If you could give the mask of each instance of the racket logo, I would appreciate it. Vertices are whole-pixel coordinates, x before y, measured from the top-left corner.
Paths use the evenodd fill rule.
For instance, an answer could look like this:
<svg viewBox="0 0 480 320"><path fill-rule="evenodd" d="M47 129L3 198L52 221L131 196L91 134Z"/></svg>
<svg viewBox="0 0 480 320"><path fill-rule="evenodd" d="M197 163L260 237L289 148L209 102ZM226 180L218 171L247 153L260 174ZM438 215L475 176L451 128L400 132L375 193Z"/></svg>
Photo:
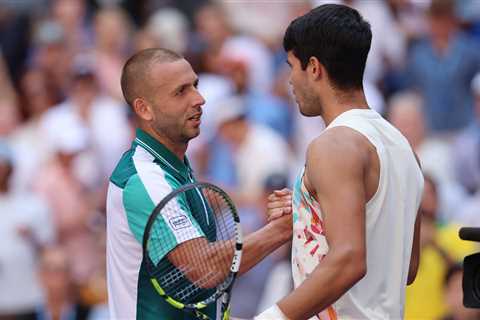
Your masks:
<svg viewBox="0 0 480 320"><path fill-rule="evenodd" d="M177 230L189 227L191 226L191 222L189 218L187 216L183 215L179 215L177 216L176 216L169 218L169 222L173 229L176 230Z"/></svg>

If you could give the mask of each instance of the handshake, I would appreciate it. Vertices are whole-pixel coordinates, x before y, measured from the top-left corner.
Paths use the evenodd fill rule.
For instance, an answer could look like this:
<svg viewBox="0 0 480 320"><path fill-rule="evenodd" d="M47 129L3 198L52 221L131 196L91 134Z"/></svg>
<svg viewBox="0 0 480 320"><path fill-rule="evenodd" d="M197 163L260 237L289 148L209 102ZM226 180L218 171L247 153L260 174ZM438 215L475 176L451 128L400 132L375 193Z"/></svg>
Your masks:
<svg viewBox="0 0 480 320"><path fill-rule="evenodd" d="M280 232L291 237L292 231L292 220L291 216L292 210L292 191L286 188L280 190L276 190L268 196L267 211L267 217L268 225L276 229Z"/></svg>
<svg viewBox="0 0 480 320"><path fill-rule="evenodd" d="M270 227L274 229L276 233L281 234L287 239L291 239L292 233L292 191L286 188L280 190L276 190L268 196L267 211L267 219L268 223L266 227ZM230 317L229 320L276 320L287 319L281 312L276 305L268 310L252 319Z"/></svg>
<svg viewBox="0 0 480 320"><path fill-rule="evenodd" d="M292 194L291 190L285 188L281 190L276 190L268 196L267 213L267 220L270 221L292 213Z"/></svg>

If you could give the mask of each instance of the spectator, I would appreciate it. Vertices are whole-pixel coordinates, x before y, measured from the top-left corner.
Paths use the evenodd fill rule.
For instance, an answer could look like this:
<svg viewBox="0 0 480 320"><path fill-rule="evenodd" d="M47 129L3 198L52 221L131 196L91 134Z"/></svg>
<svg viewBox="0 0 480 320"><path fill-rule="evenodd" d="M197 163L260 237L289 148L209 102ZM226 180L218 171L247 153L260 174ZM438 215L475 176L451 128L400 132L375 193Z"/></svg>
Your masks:
<svg viewBox="0 0 480 320"><path fill-rule="evenodd" d="M252 318L260 310L260 303L271 305L276 302L285 295L290 292L293 287L293 281L291 277L290 264L288 257L291 251L290 246L287 244L268 256L248 273L237 279L232 295L232 301L236 301L232 305L232 315L244 318ZM254 208L247 209L243 207L238 208L242 225L242 230L247 233L255 231L266 224L266 212L268 200L268 196L275 190L280 190L288 187L288 180L286 175L281 173L275 173L267 177L263 183L261 194L258 198L258 205Z"/></svg>
<svg viewBox="0 0 480 320"><path fill-rule="evenodd" d="M46 73L40 69L36 68L31 68L22 76L20 84L21 90L20 100L24 108L27 120L13 132L10 140L17 159L15 172L12 183L12 188L19 189L27 189L32 187L32 178L38 170L39 166L50 159L51 155L48 143L45 138L41 125L41 120L45 112L54 104L56 100Z"/></svg>
<svg viewBox="0 0 480 320"><path fill-rule="evenodd" d="M1 216L0 225L0 319L35 319L34 315L36 307L42 302L43 297L40 285L36 276L36 257L40 248L54 241L54 230L49 211L45 204L36 196L30 193L23 193L13 192L10 187L11 176L15 169L15 163L12 152L4 141L0 141L0 212Z"/></svg>
<svg viewBox="0 0 480 320"><path fill-rule="evenodd" d="M95 65L90 56L80 55L74 61L70 92L68 99L59 105L53 107L44 115L43 124L47 139L54 140L60 135L72 128L81 127L89 136L92 153L90 163L96 163L89 166L82 176L86 178L90 171L91 180L86 185L97 184L110 174L113 169L117 157L124 151L128 144L129 132L126 114L126 107L101 92L95 75ZM97 167L98 176L92 175Z"/></svg>
<svg viewBox="0 0 480 320"><path fill-rule="evenodd" d="M430 32L426 38L415 45L409 55L409 62L407 73L410 80L408 85L412 88L418 88L425 99L425 115L428 127L434 134L457 132L469 125L473 116L473 97L469 85L474 75L480 68L480 45L459 30L455 13L455 0L432 0L428 12L428 17Z"/></svg>
<svg viewBox="0 0 480 320"><path fill-rule="evenodd" d="M436 183L429 176L425 176L425 181L424 192L420 208L420 213L422 218L420 235L421 253L421 257L418 272L415 282L411 285L407 287L406 296L405 319L427 319L435 320L444 316L447 311L444 301L444 279L449 265L459 262L466 255L475 252L476 248L474 244L469 242L463 241L458 238L458 234L459 226L454 224L440 224L438 218L439 202Z"/></svg>
<svg viewBox="0 0 480 320"><path fill-rule="evenodd" d="M438 182L438 186L440 198L439 219L446 221L455 219L457 212L457 208L465 201L466 195L464 189L454 180L452 161L452 152L450 144L446 141L437 137L428 137L426 133L425 122L423 110L423 102L420 96L412 92L400 92L393 96L389 102L389 109L388 118L391 123L401 131L410 143L420 160L423 172L431 176Z"/></svg>
<svg viewBox="0 0 480 320"><path fill-rule="evenodd" d="M123 102L123 97L120 86L120 79L122 66L126 60L126 56L129 52L128 41L132 33L132 26L128 16L122 9L115 7L102 9L97 12L94 19L95 37L94 57L96 68L96 74L100 90L105 94L118 100Z"/></svg>
<svg viewBox="0 0 480 320"><path fill-rule="evenodd" d="M68 47L67 43L66 32L61 25L53 20L44 20L35 25L33 29L33 38L32 45L30 49L30 60L31 66L37 68L45 73L54 96L59 99L63 98L67 91L68 78L70 73L72 52Z"/></svg>
<svg viewBox="0 0 480 320"><path fill-rule="evenodd" d="M67 252L58 247L48 247L41 253L38 272L45 294L45 302L41 304L37 311L36 319L41 320L87 320L91 309L80 304L75 294L75 288L71 278L70 269L70 261L69 263Z"/></svg>
<svg viewBox="0 0 480 320"><path fill-rule="evenodd" d="M267 127L249 122L246 117L247 111L244 101L239 97L233 97L223 102L217 110L216 120L221 141L225 144L218 143L213 145L211 164L212 173L219 183L224 177L215 177L216 174L221 172L220 165L225 169L224 173L228 174L230 172L235 175L234 180L239 204L249 204L256 203L262 192L263 183L270 174L288 172L289 149L287 144L282 137ZM224 168L227 163L224 157L230 157L233 168Z"/></svg>
<svg viewBox="0 0 480 320"><path fill-rule="evenodd" d="M475 121L460 134L453 147L454 163L454 173L459 182L473 195L480 187L480 73L478 73L472 82L472 89L475 99Z"/></svg>
<svg viewBox="0 0 480 320"><path fill-rule="evenodd" d="M470 309L463 306L463 293L462 284L463 270L462 266L458 264L453 264L455 265L450 266L446 273L445 282L445 304L449 310L448 315L441 319L444 320L475 320L480 318L480 311L476 309Z"/></svg>

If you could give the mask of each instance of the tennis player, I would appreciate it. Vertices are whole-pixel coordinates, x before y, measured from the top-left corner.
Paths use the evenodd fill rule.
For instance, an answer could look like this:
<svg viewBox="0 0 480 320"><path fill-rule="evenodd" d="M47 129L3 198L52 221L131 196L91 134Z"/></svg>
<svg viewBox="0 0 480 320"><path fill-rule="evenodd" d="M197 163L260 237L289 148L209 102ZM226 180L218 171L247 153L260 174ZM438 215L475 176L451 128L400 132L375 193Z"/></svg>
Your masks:
<svg viewBox="0 0 480 320"><path fill-rule="evenodd" d="M419 226L418 211L423 189L423 176L410 145L402 134L368 106L362 87L363 74L372 36L369 24L354 9L341 5L328 4L320 6L291 22L284 37L284 45L291 68L290 82L301 113L306 116L321 116L327 125L326 130L310 143L306 156L306 165L297 178L293 192L293 224L292 267L295 291L255 318L259 320L346 319L403 319L405 286L415 279L419 256ZM276 207L281 210L283 206L280 202ZM275 199L283 199L280 193Z"/></svg>
<svg viewBox="0 0 480 320"><path fill-rule="evenodd" d="M110 318L114 319L171 320L194 319L189 315L172 307L160 297L151 284L142 261L142 243L143 233L149 216L156 205L169 193L180 186L195 181L190 165L185 154L189 141L199 135L204 100L197 90L198 78L187 61L179 55L171 51L162 49L146 49L136 54L127 61L122 71L121 86L125 99L134 111L139 125L132 146L121 158L110 179L107 201L107 275ZM258 231L244 238L242 262L239 273L245 272L274 250L291 239L291 218L287 215L281 219L273 221ZM186 211L164 218L163 235L173 245L163 253L163 258L175 254L182 243L201 236L209 226L208 218L198 213ZM205 311L211 319L216 319L216 308L214 304ZM203 201L200 196L194 201Z"/></svg>

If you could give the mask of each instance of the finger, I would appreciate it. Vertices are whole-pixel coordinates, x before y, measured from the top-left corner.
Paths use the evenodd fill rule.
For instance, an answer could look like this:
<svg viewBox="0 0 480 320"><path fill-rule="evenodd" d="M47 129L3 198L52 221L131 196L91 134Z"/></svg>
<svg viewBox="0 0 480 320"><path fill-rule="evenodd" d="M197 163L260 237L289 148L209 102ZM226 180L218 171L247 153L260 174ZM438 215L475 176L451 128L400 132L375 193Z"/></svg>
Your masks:
<svg viewBox="0 0 480 320"><path fill-rule="evenodd" d="M267 199L270 201L275 201L277 199L277 195L276 197L275 193L271 193L268 197Z"/></svg>
<svg viewBox="0 0 480 320"><path fill-rule="evenodd" d="M291 195L277 196L274 194L272 194L267 198L269 203L275 202L278 201L292 201L292 197Z"/></svg>
<svg viewBox="0 0 480 320"><path fill-rule="evenodd" d="M284 215L283 209L279 209L272 211L269 215L267 220L270 221L274 220L278 218L279 218Z"/></svg>
<svg viewBox="0 0 480 320"><path fill-rule="evenodd" d="M284 206L284 203L281 201L276 201L274 202L270 202L267 204L267 208L270 209L280 208Z"/></svg>
<svg viewBox="0 0 480 320"><path fill-rule="evenodd" d="M275 190L273 191L275 195L280 196L285 196L291 194L291 190L290 190L286 188L279 190Z"/></svg>
<svg viewBox="0 0 480 320"><path fill-rule="evenodd" d="M270 209L281 208L286 207L290 207L292 206L292 202L291 200L288 200L284 201L279 201L271 202L267 203L267 208Z"/></svg>
<svg viewBox="0 0 480 320"><path fill-rule="evenodd" d="M283 213L283 208L279 207L281 208L276 208L268 210L267 215L268 217L269 215L269 217L278 213Z"/></svg>

